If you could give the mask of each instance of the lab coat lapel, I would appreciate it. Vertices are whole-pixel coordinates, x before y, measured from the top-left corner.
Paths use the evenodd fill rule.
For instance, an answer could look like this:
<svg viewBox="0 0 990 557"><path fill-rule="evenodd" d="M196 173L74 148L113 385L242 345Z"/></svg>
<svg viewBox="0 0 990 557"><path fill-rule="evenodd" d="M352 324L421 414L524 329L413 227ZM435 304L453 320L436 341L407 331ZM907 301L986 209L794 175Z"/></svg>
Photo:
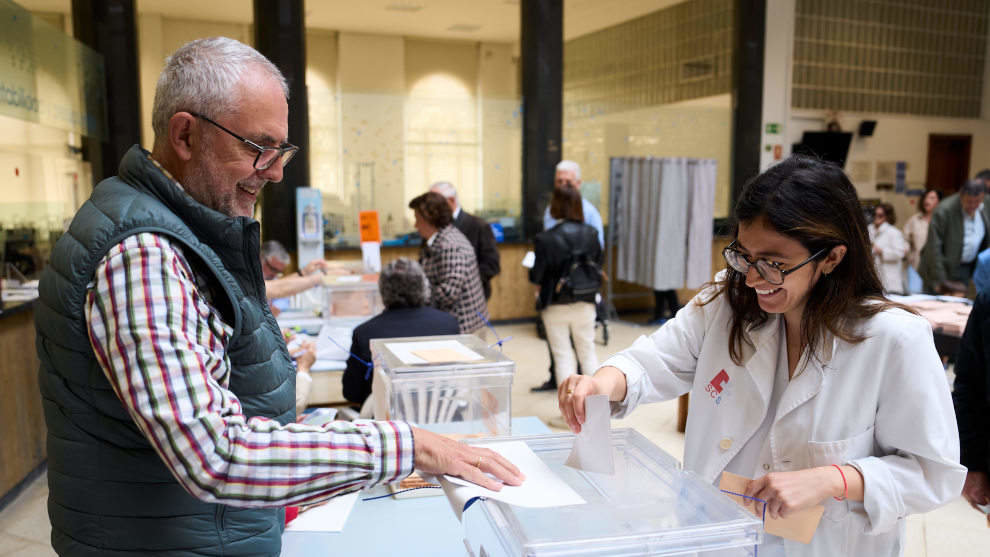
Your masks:
<svg viewBox="0 0 990 557"><path fill-rule="evenodd" d="M832 356L835 340L830 334L825 333L826 338L821 341L822 349L817 350L818 357L810 357L811 351L807 348L803 354L797 368L797 374L791 379L790 383L780 399L774 421L776 423L789 413L814 397L822 390L825 373Z"/></svg>
<svg viewBox="0 0 990 557"><path fill-rule="evenodd" d="M764 409L768 406L772 392L781 337L779 333L780 324L778 315L771 315L766 323L758 329L749 331L748 335L753 344L752 347L745 343L743 345L744 361L743 366L757 388L762 400L762 405Z"/></svg>

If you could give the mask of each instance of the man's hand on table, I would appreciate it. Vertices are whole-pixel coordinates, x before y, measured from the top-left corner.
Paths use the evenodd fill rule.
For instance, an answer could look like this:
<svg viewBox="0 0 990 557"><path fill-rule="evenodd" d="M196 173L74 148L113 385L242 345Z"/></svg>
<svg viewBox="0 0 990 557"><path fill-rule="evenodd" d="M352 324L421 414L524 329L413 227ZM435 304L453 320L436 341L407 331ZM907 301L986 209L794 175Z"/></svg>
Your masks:
<svg viewBox="0 0 990 557"><path fill-rule="evenodd" d="M503 483L509 485L520 485L525 478L518 468L496 452L489 449L468 445L428 431L420 428L412 427L415 445L415 469L422 474L440 475L445 474L457 476L494 491L501 490Z"/></svg>

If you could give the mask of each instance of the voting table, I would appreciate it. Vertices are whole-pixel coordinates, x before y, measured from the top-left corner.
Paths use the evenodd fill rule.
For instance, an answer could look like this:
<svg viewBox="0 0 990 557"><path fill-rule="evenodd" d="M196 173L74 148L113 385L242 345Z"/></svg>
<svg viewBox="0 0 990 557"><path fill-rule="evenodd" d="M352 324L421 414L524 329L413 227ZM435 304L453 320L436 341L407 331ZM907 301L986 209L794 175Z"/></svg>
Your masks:
<svg viewBox="0 0 990 557"><path fill-rule="evenodd" d="M387 495L391 493L387 487L380 486L361 493L342 531L333 533L301 532L286 531L283 535L282 557L324 557L328 555L359 555L363 557L392 557L398 555L463 556L467 554L463 539L464 535L463 527L454 514L446 497L439 493L435 496L398 499ZM512 418L512 430L514 434L533 434L548 433L549 429L536 417ZM370 501L361 500L382 495L387 497Z"/></svg>

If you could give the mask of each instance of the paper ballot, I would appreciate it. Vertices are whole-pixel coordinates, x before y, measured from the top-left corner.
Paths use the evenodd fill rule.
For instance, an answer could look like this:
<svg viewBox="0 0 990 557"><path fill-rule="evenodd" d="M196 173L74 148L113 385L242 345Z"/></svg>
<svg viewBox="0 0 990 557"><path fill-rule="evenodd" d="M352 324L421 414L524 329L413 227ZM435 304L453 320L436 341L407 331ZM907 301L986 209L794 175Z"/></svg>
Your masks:
<svg viewBox="0 0 990 557"><path fill-rule="evenodd" d="M532 251L528 251L524 256L521 263L523 267L531 269L535 264L535 253Z"/></svg>
<svg viewBox="0 0 990 557"><path fill-rule="evenodd" d="M824 512L824 506L816 504L816 506L789 514L787 517L774 519L767 513L765 517L764 529L766 533L805 544L810 543ZM737 493L743 493L750 479L729 472L723 471L719 484L721 490ZM755 510L752 501L746 500L738 496L725 494L759 518L763 517L763 503L757 503Z"/></svg>
<svg viewBox="0 0 990 557"><path fill-rule="evenodd" d="M478 497L493 499L517 506L541 508L583 504L587 502L565 482L552 472L548 466L539 458L524 441L505 441L480 444L474 445L488 448L498 453L517 466L526 478L521 486L504 486L501 491L492 491L457 477L446 475L440 478L440 483L451 504L456 516L460 519L464 510Z"/></svg>
<svg viewBox="0 0 990 557"><path fill-rule="evenodd" d="M469 362L483 360L483 356L472 350L457 340L439 340L435 341L421 341L394 343L386 343L385 347L405 364L418 364L435 363L437 358L445 362Z"/></svg>
<svg viewBox="0 0 990 557"><path fill-rule="evenodd" d="M585 398L585 420L580 433L576 435L574 444L570 454L565 464L573 468L586 471L613 475L615 471L613 456L613 450L610 437L610 407L607 395L592 395Z"/></svg>

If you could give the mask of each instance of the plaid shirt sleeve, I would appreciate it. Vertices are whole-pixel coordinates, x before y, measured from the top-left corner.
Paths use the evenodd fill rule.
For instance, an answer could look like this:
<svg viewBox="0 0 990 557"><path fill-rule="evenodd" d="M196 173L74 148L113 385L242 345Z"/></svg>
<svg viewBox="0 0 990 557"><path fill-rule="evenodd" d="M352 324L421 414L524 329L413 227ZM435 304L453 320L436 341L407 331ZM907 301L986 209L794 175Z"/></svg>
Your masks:
<svg viewBox="0 0 990 557"><path fill-rule="evenodd" d="M467 279L467 274L474 259L474 253L470 253L471 259L467 259L463 252L459 251L456 245L449 242L444 238L434 244L433 253L435 260L436 269L434 273L437 278L433 283L432 295L434 304L440 308L455 308L464 292L464 284Z"/></svg>
<svg viewBox="0 0 990 557"><path fill-rule="evenodd" d="M105 374L122 403L181 485L201 500L253 507L268 507L307 503L407 476L413 470L413 437L409 425L402 422L331 422L322 426L291 424L283 426L276 421L258 417L245 419L237 396L229 390L230 362L225 350L231 331L196 287L195 278L179 248L161 236L145 233L129 237L112 249L100 263L87 296L85 309L91 345Z"/></svg>

